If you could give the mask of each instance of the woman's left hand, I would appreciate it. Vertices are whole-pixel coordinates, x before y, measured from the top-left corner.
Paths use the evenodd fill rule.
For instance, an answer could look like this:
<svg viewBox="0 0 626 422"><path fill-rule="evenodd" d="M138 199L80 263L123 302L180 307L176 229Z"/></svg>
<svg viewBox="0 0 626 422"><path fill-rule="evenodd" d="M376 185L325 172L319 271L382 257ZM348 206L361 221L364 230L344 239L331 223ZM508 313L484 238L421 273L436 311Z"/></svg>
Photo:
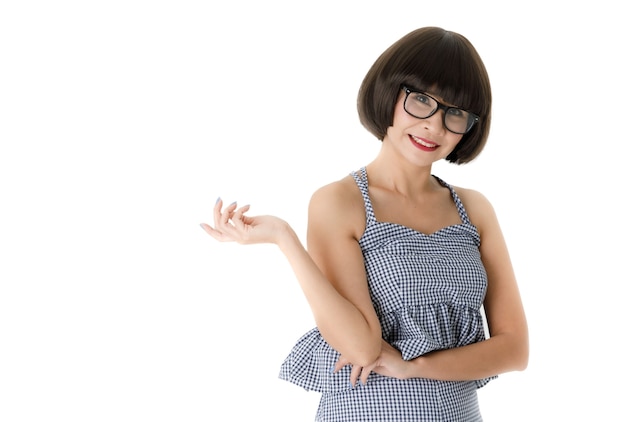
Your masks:
<svg viewBox="0 0 626 422"><path fill-rule="evenodd" d="M405 379L409 377L407 372L411 364L402 358L401 353L387 342L383 340L381 353L377 359L370 365L364 367L352 365L350 379L351 385L356 386L358 379L364 386L370 374L373 372L386 376L401 379ZM341 355L335 365L334 372L337 372L347 365L352 364Z"/></svg>

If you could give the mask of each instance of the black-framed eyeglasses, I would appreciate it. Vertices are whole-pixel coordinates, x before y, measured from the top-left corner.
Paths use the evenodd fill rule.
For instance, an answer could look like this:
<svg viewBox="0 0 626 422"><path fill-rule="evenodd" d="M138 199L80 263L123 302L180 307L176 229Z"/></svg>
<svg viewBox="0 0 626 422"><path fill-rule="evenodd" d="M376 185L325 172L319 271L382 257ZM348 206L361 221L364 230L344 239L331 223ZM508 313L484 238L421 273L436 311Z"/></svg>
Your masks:
<svg viewBox="0 0 626 422"><path fill-rule="evenodd" d="M444 116L443 123L448 131L458 134L465 134L469 132L475 123L479 121L479 116L465 110L458 108L444 105L428 94L403 86L406 96L404 102L404 110L412 116L421 119L425 119L433 115L440 109L444 111Z"/></svg>

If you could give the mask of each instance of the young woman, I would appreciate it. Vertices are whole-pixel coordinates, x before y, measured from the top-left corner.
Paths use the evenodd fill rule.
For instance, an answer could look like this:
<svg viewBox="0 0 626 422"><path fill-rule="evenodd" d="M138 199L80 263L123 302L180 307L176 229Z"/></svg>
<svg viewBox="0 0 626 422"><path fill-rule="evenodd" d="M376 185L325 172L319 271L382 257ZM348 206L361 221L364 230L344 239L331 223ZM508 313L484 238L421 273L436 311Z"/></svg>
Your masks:
<svg viewBox="0 0 626 422"><path fill-rule="evenodd" d="M280 377L306 389L322 392L316 421L481 421L476 390L499 374L526 369L529 354L527 322L511 262L494 210L487 199L475 190L451 186L431 173L433 163L440 160L461 164L473 160L484 147L489 132L491 113L491 87L483 62L471 43L462 35L434 27L424 27L407 34L382 53L365 77L358 95L358 110L362 125L382 141L379 153L369 164L315 191L310 201L306 249L288 223L275 216L248 216L249 206L224 205L219 198L214 209L214 225L201 225L216 240L242 243L275 243L288 259L313 313L317 325L297 342L281 368ZM488 327L483 327L482 306Z"/></svg>

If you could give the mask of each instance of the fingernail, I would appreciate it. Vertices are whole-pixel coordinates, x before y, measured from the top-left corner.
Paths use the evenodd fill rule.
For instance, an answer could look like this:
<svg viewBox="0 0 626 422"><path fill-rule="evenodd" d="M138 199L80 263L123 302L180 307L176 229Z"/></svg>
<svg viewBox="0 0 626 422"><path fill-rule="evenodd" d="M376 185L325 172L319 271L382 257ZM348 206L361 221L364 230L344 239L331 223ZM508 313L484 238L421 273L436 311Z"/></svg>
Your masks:
<svg viewBox="0 0 626 422"><path fill-rule="evenodd" d="M238 201L233 201L229 206L235 205L237 202Z"/></svg>
<svg viewBox="0 0 626 422"><path fill-rule="evenodd" d="M221 200L221 196L220 198L219 195L215 203L216 204Z"/></svg>

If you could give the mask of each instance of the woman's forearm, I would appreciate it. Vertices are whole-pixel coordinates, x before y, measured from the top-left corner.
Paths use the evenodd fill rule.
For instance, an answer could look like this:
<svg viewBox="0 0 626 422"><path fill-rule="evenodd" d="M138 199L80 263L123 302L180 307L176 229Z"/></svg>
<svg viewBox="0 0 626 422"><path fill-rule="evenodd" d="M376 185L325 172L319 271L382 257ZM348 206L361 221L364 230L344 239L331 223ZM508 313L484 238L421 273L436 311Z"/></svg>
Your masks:
<svg viewBox="0 0 626 422"><path fill-rule="evenodd" d="M507 372L524 370L528 362L528 345L513 333L499 335L480 342L458 348L436 351L417 358L412 361L407 377L417 377L451 381L473 380L485 378Z"/></svg>
<svg viewBox="0 0 626 422"><path fill-rule="evenodd" d="M287 259L298 281L312 312L320 333L331 346L350 359L353 364L364 366L371 364L379 355L381 350L381 337L380 326L376 324L370 324L361 312L350 302L341 296L315 263L291 227L287 224L277 243L280 249Z"/></svg>

